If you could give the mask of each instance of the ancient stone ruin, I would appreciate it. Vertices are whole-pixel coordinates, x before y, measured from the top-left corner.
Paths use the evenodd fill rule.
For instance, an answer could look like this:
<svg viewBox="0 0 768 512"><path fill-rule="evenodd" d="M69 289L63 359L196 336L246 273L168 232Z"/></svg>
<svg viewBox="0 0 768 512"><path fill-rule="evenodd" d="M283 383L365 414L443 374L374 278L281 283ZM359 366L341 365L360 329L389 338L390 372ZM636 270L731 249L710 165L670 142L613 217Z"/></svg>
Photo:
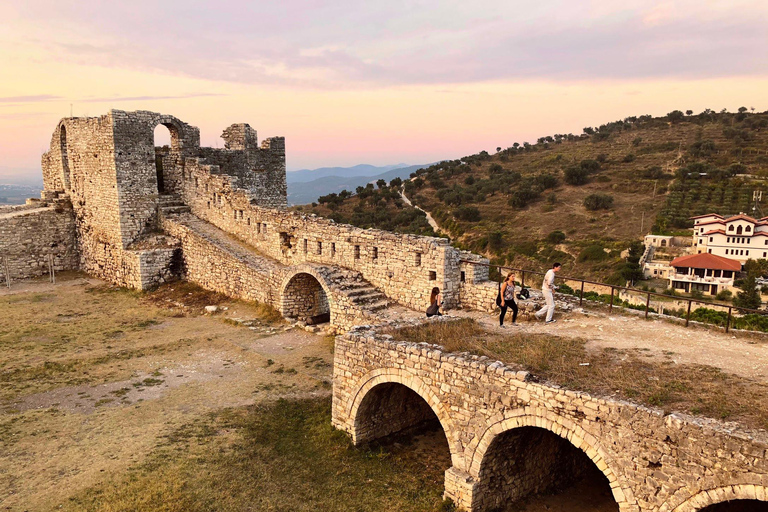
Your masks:
<svg viewBox="0 0 768 512"><path fill-rule="evenodd" d="M285 140L281 137L266 138L259 144L256 131L246 124L235 124L223 131L224 149L201 147L198 129L174 117L146 111L128 112L113 110L101 117L61 119L42 160L45 189L41 199L0 215L0 254L7 256L10 278L19 279L47 273L49 261L57 270L78 269L120 285L144 290L173 278L184 278L229 296L269 303L289 318L330 317L330 323L342 329L374 320L392 303L419 310L427 308L430 289L437 285L444 293L446 306L489 307L497 290L487 280L487 270L460 261L485 261L480 257L455 249L444 239L398 234L337 224L329 220L286 210ZM170 146L154 147L154 129L160 124L168 128L171 136Z"/></svg>
<svg viewBox="0 0 768 512"><path fill-rule="evenodd" d="M453 248L446 240L358 228L286 210L285 139L276 136L258 143L256 131L246 124L235 124L223 131L224 149L200 147L198 129L170 116L145 111L127 112L114 110L98 118L64 118L55 129L49 150L43 157L44 190L41 199L0 211L0 279L34 277L55 270L78 269L120 285L143 289L180 277L229 296L271 304L291 319L327 319L335 328L352 331L337 338L334 356L333 424L351 435L355 443L366 443L432 420L442 428L448 440L452 465L445 473L445 495L467 511L485 511L538 492L595 466L605 479L619 511L710 512L727 501L764 502L768 500L768 447L765 434L726 428L719 422L666 413L611 398L599 398L532 381L527 374L483 357L444 353L439 346L400 342L358 325L380 323L393 304L424 311L432 286L442 289L447 306L486 310L493 306L497 284L489 282L484 258ZM171 133L170 147L154 147L154 129L162 123Z"/></svg>

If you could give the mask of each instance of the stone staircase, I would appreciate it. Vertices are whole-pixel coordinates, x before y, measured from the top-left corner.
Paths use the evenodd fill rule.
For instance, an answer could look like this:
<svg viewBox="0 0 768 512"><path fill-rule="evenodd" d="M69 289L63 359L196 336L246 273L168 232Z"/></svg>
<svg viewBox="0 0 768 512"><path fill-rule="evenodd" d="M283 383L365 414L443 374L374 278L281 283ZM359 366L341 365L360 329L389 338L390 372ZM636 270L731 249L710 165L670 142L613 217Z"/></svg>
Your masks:
<svg viewBox="0 0 768 512"><path fill-rule="evenodd" d="M283 263L261 253L257 249L214 225L191 214L188 207L172 196L161 196L158 206L166 231L174 235L177 230L171 226L181 226L193 233L200 240L214 248L210 253L226 254L234 260L244 269L263 275L265 280L270 281L272 286L283 281L283 275L287 275L305 266L308 272L322 278L336 302L341 313L362 323L374 323L403 315L406 310L387 298L385 294L365 279L359 271L329 265L310 263L299 263L294 266L287 266ZM275 288L274 292L279 295L280 291ZM274 295L272 301L278 298Z"/></svg>
<svg viewBox="0 0 768 512"><path fill-rule="evenodd" d="M158 198L158 211L163 215L167 215L183 213L187 213L191 211L190 207L184 204L180 197L177 195L160 195Z"/></svg>
<svg viewBox="0 0 768 512"><path fill-rule="evenodd" d="M362 274L356 271L335 267L333 267L331 271L326 275L330 282L332 287L348 297L351 303L358 307L360 310L373 313L388 308L391 304L388 298L378 289L363 278Z"/></svg>

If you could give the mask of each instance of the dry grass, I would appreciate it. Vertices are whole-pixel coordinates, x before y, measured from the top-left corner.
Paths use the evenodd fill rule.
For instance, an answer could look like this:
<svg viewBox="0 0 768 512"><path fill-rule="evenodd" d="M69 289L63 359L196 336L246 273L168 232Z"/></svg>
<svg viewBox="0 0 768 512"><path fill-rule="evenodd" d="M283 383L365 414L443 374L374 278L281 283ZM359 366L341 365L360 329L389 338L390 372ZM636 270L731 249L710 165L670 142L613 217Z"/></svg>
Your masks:
<svg viewBox="0 0 768 512"><path fill-rule="evenodd" d="M768 386L742 377L726 373L715 367L651 360L643 350L619 350L607 348L599 351L586 351L585 340L545 335L518 334L502 335L486 332L474 320L463 319L455 321L430 323L420 326L400 329L390 333L407 341L441 344L449 352L469 352L509 363L529 371L538 379L552 382L568 388L605 396L616 396L647 405L725 420L736 421L752 428L768 428Z"/></svg>
<svg viewBox="0 0 768 512"><path fill-rule="evenodd" d="M330 423L330 398L298 401L281 400L272 404L225 410L176 430L153 452L145 463L134 468L123 478L103 483L71 497L62 510L112 512L171 512L268 510L273 511L304 511L331 510L340 512L394 510L421 512L445 510L441 497L444 467L428 457L417 456L407 447L399 444L373 449L354 449L346 435L332 428ZM450 463L446 446L442 462Z"/></svg>

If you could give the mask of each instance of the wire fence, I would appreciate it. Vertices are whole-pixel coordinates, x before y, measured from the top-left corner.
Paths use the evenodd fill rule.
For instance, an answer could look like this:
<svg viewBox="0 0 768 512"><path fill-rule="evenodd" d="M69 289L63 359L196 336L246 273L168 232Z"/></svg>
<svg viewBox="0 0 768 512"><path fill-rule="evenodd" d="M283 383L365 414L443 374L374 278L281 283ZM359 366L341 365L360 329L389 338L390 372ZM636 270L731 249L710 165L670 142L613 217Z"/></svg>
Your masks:
<svg viewBox="0 0 768 512"><path fill-rule="evenodd" d="M3 254L2 259L2 267L0 267L2 279L0 279L0 282L4 282L6 287L10 289L12 284L11 267L9 256ZM56 271L55 260L56 256L52 253L48 253L43 256L47 267L47 272L50 282L54 284L56 283ZM20 274L19 279L24 279L33 276L21 275Z"/></svg>
<svg viewBox="0 0 768 512"><path fill-rule="evenodd" d="M691 297L672 297L661 293L614 285L573 277L556 275L557 280L576 282L580 284L579 289L572 294L579 297L579 306L582 306L585 296L585 284L606 288L610 288L610 296L607 303L610 311L617 307L644 311L644 315L647 319L650 312L655 312L651 306L651 297L658 297L667 301L671 299L688 303L684 315L686 328L690 324L692 307L693 303L708 306L713 306L717 312L727 308L727 314L724 319L719 315L711 316L710 321L702 320L706 323L724 326L726 334L731 328L735 318L734 311L739 315L759 315L761 320L768 320L768 311L762 310L738 307ZM525 287L526 274L530 277L537 276L545 276L544 272L498 265L487 264L468 260L460 260L463 263L519 273L521 287ZM646 297L644 307L626 307L616 293L622 291ZM763 327L755 330L768 330L768 323ZM593 293L588 291L585 298L589 299Z"/></svg>

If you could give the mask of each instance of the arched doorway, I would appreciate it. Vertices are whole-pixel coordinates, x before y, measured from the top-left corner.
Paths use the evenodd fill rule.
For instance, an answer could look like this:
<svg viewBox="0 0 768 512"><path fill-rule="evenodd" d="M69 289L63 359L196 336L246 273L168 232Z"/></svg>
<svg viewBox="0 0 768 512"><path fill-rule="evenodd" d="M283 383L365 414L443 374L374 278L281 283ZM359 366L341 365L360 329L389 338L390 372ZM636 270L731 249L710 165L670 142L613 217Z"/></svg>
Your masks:
<svg viewBox="0 0 768 512"><path fill-rule="evenodd" d="M67 134L66 127L62 124L60 127L60 148L62 171L62 187L67 192L70 188L70 173L67 143Z"/></svg>
<svg viewBox="0 0 768 512"><path fill-rule="evenodd" d="M571 511L590 510L596 512L615 512L619 510L619 506L614 499L608 479L585 453L571 444L568 440L544 428L529 426L524 426L505 431L494 437L484 454L479 471L477 494L482 497L483 510L496 510L500 512L508 510L524 511L529 510L528 505L535 498L537 507L545 506L554 510Z"/></svg>
<svg viewBox="0 0 768 512"><path fill-rule="evenodd" d="M315 324L331 321L331 310L328 295L318 279L309 273L300 272L291 277L285 286L282 295L282 312L283 316Z"/></svg>
<svg viewBox="0 0 768 512"><path fill-rule="evenodd" d="M178 129L173 123L159 123L154 129L154 135L155 167L159 194L167 194L174 193L177 189L177 173L175 168L179 160L179 136Z"/></svg>
<svg viewBox="0 0 768 512"><path fill-rule="evenodd" d="M714 504L701 509L699 512L768 512L768 502L756 500L733 500L730 501Z"/></svg>
<svg viewBox="0 0 768 512"><path fill-rule="evenodd" d="M406 385L395 382L386 382L373 386L361 400L354 418L356 444L365 444L384 449L394 457L398 464L413 468L420 476L425 484L439 489L443 488L446 470L452 466L451 452L446 433L437 415L426 400Z"/></svg>

